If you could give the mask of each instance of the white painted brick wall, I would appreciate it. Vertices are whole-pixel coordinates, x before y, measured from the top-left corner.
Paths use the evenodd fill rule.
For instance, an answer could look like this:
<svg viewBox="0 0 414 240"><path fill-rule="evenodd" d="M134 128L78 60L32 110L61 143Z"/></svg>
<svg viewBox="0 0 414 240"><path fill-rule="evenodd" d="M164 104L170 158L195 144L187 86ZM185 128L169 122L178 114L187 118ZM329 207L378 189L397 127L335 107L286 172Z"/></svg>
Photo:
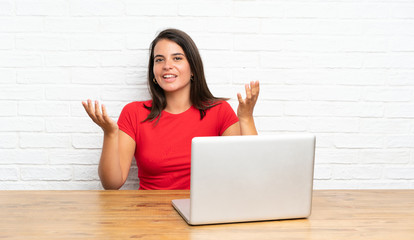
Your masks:
<svg viewBox="0 0 414 240"><path fill-rule="evenodd" d="M257 126L261 134L277 134L281 132L311 132L317 136L315 175L315 188L325 189L340 188L414 188L414 2L409 0L393 1L389 0L377 1L370 0L352 1L343 0L324 2L317 0L306 1L262 0L167 1L101 0L0 0L0 189L102 189L97 173L103 132L89 119L80 102L89 98L105 102L110 116L116 120L124 105L132 101L149 99L145 80L149 44L158 31L170 27L182 29L191 35L199 47L204 63L209 86L215 95L231 98L230 105L237 109L236 92L243 92L243 84L252 80L260 80L262 85L260 98L255 110ZM124 189L138 189L137 168L134 162Z"/></svg>

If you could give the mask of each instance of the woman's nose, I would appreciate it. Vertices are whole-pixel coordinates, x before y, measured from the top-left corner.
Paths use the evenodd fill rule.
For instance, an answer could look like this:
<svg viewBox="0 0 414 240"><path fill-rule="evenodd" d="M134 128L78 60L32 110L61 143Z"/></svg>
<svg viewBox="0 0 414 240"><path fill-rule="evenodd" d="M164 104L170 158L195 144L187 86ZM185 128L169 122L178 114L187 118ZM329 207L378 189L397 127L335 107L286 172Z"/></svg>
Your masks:
<svg viewBox="0 0 414 240"><path fill-rule="evenodd" d="M166 59L164 62L163 68L166 69L171 69L173 65L172 64L171 60Z"/></svg>

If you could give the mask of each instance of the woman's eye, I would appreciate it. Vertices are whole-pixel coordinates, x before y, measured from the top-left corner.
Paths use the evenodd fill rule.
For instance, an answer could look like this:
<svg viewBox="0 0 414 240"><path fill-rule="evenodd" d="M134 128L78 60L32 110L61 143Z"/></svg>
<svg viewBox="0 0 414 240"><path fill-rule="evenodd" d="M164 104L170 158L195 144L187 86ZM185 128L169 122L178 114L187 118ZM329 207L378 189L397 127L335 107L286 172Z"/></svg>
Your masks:
<svg viewBox="0 0 414 240"><path fill-rule="evenodd" d="M158 58L154 60L156 61L154 62L160 62L164 59Z"/></svg>
<svg viewBox="0 0 414 240"><path fill-rule="evenodd" d="M177 60L182 60L182 57L175 57L174 60L179 61Z"/></svg>

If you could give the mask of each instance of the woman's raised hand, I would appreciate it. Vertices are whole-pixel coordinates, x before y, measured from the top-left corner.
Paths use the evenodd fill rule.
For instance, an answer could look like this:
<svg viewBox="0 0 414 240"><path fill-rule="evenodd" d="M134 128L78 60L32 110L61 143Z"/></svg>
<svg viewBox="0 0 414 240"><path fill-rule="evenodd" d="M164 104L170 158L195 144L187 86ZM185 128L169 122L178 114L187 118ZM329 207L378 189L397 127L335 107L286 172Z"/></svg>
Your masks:
<svg viewBox="0 0 414 240"><path fill-rule="evenodd" d="M244 100L239 92L237 96L239 103L237 111L237 114L240 120L243 119L253 118L253 110L258 98L260 88L259 85L259 81L251 81L250 84L245 84L246 97Z"/></svg>
<svg viewBox="0 0 414 240"><path fill-rule="evenodd" d="M90 118L99 126L103 129L105 135L106 134L113 134L117 133L118 129L118 127L117 123L108 116L106 109L104 105L102 105L102 114L99 106L99 102L97 101L96 100L94 104L89 98L86 102L82 102L82 104Z"/></svg>

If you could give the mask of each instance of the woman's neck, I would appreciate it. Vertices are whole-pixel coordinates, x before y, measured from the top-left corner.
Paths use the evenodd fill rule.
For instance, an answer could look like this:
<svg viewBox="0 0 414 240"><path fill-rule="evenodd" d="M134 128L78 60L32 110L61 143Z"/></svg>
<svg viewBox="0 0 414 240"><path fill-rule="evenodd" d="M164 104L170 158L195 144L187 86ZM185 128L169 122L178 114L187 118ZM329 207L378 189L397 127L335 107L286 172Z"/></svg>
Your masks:
<svg viewBox="0 0 414 240"><path fill-rule="evenodd" d="M164 111L174 114L178 114L183 112L189 109L192 105L189 94L174 94L172 93L168 94L167 92L166 97L167 105Z"/></svg>

